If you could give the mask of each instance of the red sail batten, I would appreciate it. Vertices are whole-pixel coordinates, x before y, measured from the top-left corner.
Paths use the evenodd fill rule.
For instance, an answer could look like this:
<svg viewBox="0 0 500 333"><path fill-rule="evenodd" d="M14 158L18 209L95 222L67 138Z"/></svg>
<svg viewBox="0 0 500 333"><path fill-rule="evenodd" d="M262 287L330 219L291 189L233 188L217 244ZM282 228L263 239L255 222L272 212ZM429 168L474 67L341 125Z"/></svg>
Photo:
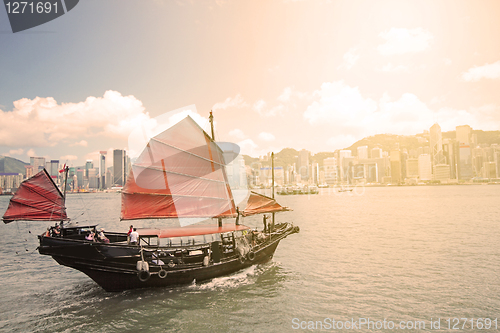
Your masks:
<svg viewBox="0 0 500 333"><path fill-rule="evenodd" d="M17 220L34 221L59 221L68 220L66 213L66 209L64 205L64 197L45 169L44 169L32 177L22 182L19 188L10 201L8 208L3 217L4 223L9 223Z"/></svg>

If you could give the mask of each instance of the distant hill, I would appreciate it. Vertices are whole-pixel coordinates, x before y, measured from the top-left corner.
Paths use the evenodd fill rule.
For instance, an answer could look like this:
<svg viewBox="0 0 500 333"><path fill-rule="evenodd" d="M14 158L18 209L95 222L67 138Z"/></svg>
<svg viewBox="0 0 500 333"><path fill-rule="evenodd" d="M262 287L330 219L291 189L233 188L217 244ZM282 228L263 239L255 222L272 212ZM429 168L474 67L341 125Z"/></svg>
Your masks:
<svg viewBox="0 0 500 333"><path fill-rule="evenodd" d="M369 150L375 147L380 147L384 151L389 151L397 148L416 149L423 146L429 146L429 142L419 142L419 138L425 137L421 134L417 135L404 135L382 134L371 136L360 140L344 149L351 150L354 156L357 155L357 147L362 146L368 146ZM478 139L478 143L490 145L495 143L500 144L500 131L494 131L472 130L472 134L476 134ZM447 138L452 139L456 139L456 131L450 131L448 132L442 132L443 139ZM428 133L426 137L428 140Z"/></svg>
<svg viewBox="0 0 500 333"><path fill-rule="evenodd" d="M24 175L25 175L25 166L30 164L14 158L5 156L0 156L0 173L20 173Z"/></svg>
<svg viewBox="0 0 500 333"><path fill-rule="evenodd" d="M352 150L353 156L357 156L357 148L361 146L368 146L369 151L370 150L375 147L380 147L384 151L389 151L398 148L416 149L426 144L419 143L417 136L394 135L392 134L379 134L364 138L356 142L349 147L345 148L347 150Z"/></svg>
<svg viewBox="0 0 500 333"><path fill-rule="evenodd" d="M352 151L353 156L357 156L357 147L362 146L368 146L369 151L375 147L380 147L384 151L389 151L397 148L416 149L423 146L429 146L428 138L430 134L426 134L408 135L379 134L361 139L344 149ZM283 166L292 165L297 162L297 158L300 152L295 149L291 148L286 148L275 154L275 166ZM494 131L472 130L472 134L476 134L478 139L479 144L485 144L490 145L495 143L500 144L500 131ZM310 162L317 162L321 168L325 159L334 156L334 152L321 152L310 156ZM269 161L259 161L259 158L255 158L247 155L243 155L246 165L250 166L254 163L261 163L263 167L268 167L272 163ZM450 131L448 132L442 132L443 139L449 138L456 139L456 131Z"/></svg>

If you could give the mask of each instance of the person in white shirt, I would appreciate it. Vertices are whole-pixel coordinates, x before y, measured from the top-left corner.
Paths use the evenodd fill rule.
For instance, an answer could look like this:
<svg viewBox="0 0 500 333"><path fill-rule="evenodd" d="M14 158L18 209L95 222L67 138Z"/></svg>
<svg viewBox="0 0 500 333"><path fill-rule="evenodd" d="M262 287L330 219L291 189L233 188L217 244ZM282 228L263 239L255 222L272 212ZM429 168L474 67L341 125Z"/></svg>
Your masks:
<svg viewBox="0 0 500 333"><path fill-rule="evenodd" d="M130 233L130 244L133 245L137 245L138 243L139 235L137 231L136 232L136 227L135 229L134 227L133 232Z"/></svg>

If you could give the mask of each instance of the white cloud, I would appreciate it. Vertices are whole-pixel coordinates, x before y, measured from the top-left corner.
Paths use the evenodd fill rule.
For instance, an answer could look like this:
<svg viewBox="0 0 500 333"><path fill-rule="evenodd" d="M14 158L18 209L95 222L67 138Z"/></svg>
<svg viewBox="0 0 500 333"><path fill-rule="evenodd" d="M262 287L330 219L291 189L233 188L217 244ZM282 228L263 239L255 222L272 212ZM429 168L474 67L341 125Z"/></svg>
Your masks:
<svg viewBox="0 0 500 333"><path fill-rule="evenodd" d="M223 102L219 102L215 104L212 108L214 111L219 109L236 108L240 108L248 106L248 104L244 102L243 97L239 94L238 94L233 98L229 97Z"/></svg>
<svg viewBox="0 0 500 333"><path fill-rule="evenodd" d="M268 105L263 99L256 101L253 106L253 110L257 112L260 116L265 117L271 117L284 114L287 108L284 104L279 104L268 109Z"/></svg>
<svg viewBox="0 0 500 333"><path fill-rule="evenodd" d="M356 54L357 48L352 48L347 52L345 53L343 57L344 61L338 68L339 69L346 69L348 70L352 68L356 63L359 60L360 56L359 54Z"/></svg>
<svg viewBox="0 0 500 333"><path fill-rule="evenodd" d="M267 104L264 100L260 99L255 102L253 106L253 110L257 111L260 115L263 115L264 111L265 107L266 109Z"/></svg>
<svg viewBox="0 0 500 333"><path fill-rule="evenodd" d="M229 135L237 140L244 140L246 137L242 130L238 129L234 129L229 132Z"/></svg>
<svg viewBox="0 0 500 333"><path fill-rule="evenodd" d="M258 136L258 137L260 140L268 142L273 141L275 140L275 136L273 134L265 132L261 132Z"/></svg>
<svg viewBox="0 0 500 333"><path fill-rule="evenodd" d="M79 139L83 136L94 137L101 136L108 137L123 138L127 136L137 123L149 120L149 115L145 113L142 103L133 96L123 96L117 91L106 91L103 97L88 97L84 102L76 103L66 103L58 104L54 98L50 97L45 98L37 97L33 100L26 98L21 99L14 102L14 110L7 112L0 110L0 145L14 147L31 146L35 147L54 146L60 142L72 139Z"/></svg>
<svg viewBox="0 0 500 333"><path fill-rule="evenodd" d="M500 78L500 60L492 64L486 64L482 66L476 66L470 69L466 72L462 74L463 80L470 82L478 81L484 78L491 79L496 79Z"/></svg>
<svg viewBox="0 0 500 333"><path fill-rule="evenodd" d="M251 156L259 156L260 150L258 149L258 145L251 139L246 139L237 143L241 150L240 149L240 154L243 154Z"/></svg>
<svg viewBox="0 0 500 333"><path fill-rule="evenodd" d="M347 85L341 80L336 82L327 82L322 84L321 89L314 92L314 96L316 100L311 103L307 108L303 116L312 125L318 125L326 123L347 126L358 126L363 117L368 115L375 111L377 107L376 102L368 98L364 98L360 93L357 87L351 87Z"/></svg>
<svg viewBox="0 0 500 333"><path fill-rule="evenodd" d="M82 140L78 142L74 142L76 143L69 145L72 146L79 146L86 147L88 146L88 142L86 140Z"/></svg>
<svg viewBox="0 0 500 333"><path fill-rule="evenodd" d="M443 61L446 67L447 66L451 66L452 62L452 60L448 58L445 58Z"/></svg>
<svg viewBox="0 0 500 333"><path fill-rule="evenodd" d="M59 159L63 164L67 161L71 161L78 160L78 157L74 155L63 155L65 156L61 156Z"/></svg>
<svg viewBox="0 0 500 333"><path fill-rule="evenodd" d="M409 66L399 65L393 65L392 63L388 63L381 68L380 71L398 73L409 73L410 71L410 70Z"/></svg>
<svg viewBox="0 0 500 333"><path fill-rule="evenodd" d="M433 37L431 33L421 28L410 29L402 28L394 28L394 27L387 31L380 33L379 36L386 40L384 44L380 44L377 49L381 55L398 55L408 53L421 52L428 48Z"/></svg>
<svg viewBox="0 0 500 333"><path fill-rule="evenodd" d="M20 149L22 148L15 150L11 150L10 149L9 154L14 155L22 155L24 153L24 149Z"/></svg>
<svg viewBox="0 0 500 333"><path fill-rule="evenodd" d="M290 87L286 87L283 91L281 95L277 98L278 100L279 101L285 103L289 101L292 95L292 88Z"/></svg>
<svg viewBox="0 0 500 333"><path fill-rule="evenodd" d="M330 148L332 150L338 149L342 149L346 147L348 147L357 141L357 140L359 140L352 135L348 135L340 134L335 136L331 137L327 140L327 144Z"/></svg>
<svg viewBox="0 0 500 333"><path fill-rule="evenodd" d="M33 149L29 149L26 153L27 156L29 157L33 157L37 156L37 155Z"/></svg>

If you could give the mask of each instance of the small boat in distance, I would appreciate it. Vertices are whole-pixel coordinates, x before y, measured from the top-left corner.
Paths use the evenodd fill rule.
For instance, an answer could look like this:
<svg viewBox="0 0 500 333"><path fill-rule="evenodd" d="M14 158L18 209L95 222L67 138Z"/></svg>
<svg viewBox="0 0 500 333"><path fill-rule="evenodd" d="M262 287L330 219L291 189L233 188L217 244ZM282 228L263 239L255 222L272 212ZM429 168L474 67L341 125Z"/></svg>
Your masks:
<svg viewBox="0 0 500 333"><path fill-rule="evenodd" d="M353 190L353 189L347 186L345 187L342 185L340 189L339 188L338 192L352 192Z"/></svg>
<svg viewBox="0 0 500 333"><path fill-rule="evenodd" d="M34 221L59 221L59 225L50 228L43 234L38 236L40 244L38 253L50 256L60 264L83 272L107 291L118 291L136 288L160 287L184 284L215 278L271 259L280 241L291 234L299 232L299 228L291 223L275 223L274 213L290 210L280 205L272 198L252 192L240 210L235 204L226 173L223 152L219 145L188 116L175 125L151 139L144 150L134 163L122 192L121 221L144 219L215 219L216 223L157 229L137 229L137 243L125 233L99 231L96 225L79 225L68 222L65 205L65 196L57 187L45 169L24 182L11 200L3 219L5 223L21 220ZM263 214L263 230L253 230L239 223L240 217ZM268 220L267 214L272 214L272 220Z"/></svg>

